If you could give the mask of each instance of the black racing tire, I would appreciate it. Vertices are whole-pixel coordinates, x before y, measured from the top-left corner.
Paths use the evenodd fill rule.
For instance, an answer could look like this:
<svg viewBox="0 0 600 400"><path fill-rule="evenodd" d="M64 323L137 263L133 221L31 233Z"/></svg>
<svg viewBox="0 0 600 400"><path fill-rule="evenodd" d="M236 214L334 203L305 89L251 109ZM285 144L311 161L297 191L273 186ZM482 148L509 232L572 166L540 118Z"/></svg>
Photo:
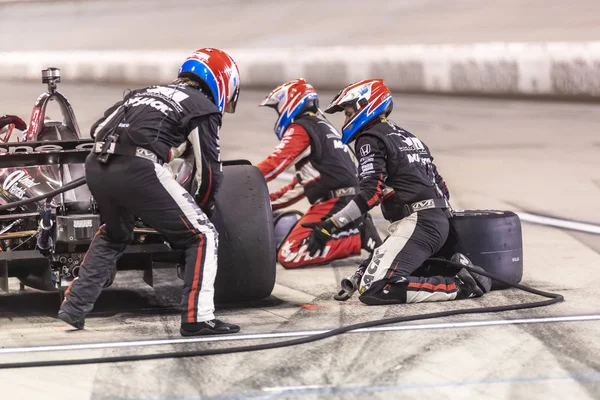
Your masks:
<svg viewBox="0 0 600 400"><path fill-rule="evenodd" d="M59 302L59 305L62 305L66 296L66 288L61 288L57 289L58 298Z"/></svg>
<svg viewBox="0 0 600 400"><path fill-rule="evenodd" d="M219 234L218 269L215 285L215 303L231 302L256 301L270 296L274 287L276 274L276 246L272 211L267 184L259 169L251 165L223 165L223 183L216 197L216 213L211 219Z"/></svg>
<svg viewBox="0 0 600 400"><path fill-rule="evenodd" d="M55 291L56 289L52 280L52 272L50 267L46 261L45 265L34 265L18 269L19 273L15 275L22 285L38 290L45 291Z"/></svg>
<svg viewBox="0 0 600 400"><path fill-rule="evenodd" d="M450 258L454 253L459 252L467 256L474 264L479 266L488 272L512 283L519 283L523 275L523 248L521 224L519 217L514 212L493 210L466 210L464 211L455 211L453 216L450 220L450 233L444 248L440 253L446 258ZM492 290L506 289L508 286L494 280L492 284Z"/></svg>

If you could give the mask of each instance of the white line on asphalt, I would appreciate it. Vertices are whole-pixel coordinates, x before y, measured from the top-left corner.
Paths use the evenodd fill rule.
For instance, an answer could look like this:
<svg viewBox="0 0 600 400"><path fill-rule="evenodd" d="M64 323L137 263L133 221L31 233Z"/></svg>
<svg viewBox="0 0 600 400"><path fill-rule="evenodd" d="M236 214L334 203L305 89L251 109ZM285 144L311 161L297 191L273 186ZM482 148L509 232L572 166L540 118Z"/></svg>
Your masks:
<svg viewBox="0 0 600 400"><path fill-rule="evenodd" d="M89 350L112 348L124 348L184 344L203 342L223 342L283 338L310 336L327 332L327 329L317 331L298 331L275 333L239 335L231 336L226 335L211 337L202 337L187 339L171 339L117 342L94 343L67 345L37 346L9 348L0 349L0 354L25 353L58 351ZM420 330L466 328L492 326L547 323L593 321L600 320L600 314L596 315L572 316L503 320L492 320L429 324L418 324L394 326L386 326L353 330L348 333L363 333Z"/></svg>
<svg viewBox="0 0 600 400"><path fill-rule="evenodd" d="M582 222L573 221L566 219L544 216L527 213L528 212L514 211L522 221L530 223L566 229L595 234L600 234L600 225ZM277 177L287 181L293 179L294 174L288 172L284 172ZM383 221L385 220L381 219L379 220Z"/></svg>
<svg viewBox="0 0 600 400"><path fill-rule="evenodd" d="M301 390L311 390L327 388L334 387L333 385L306 385L304 386L296 386L274 387L270 387L262 388L263 391L272 392L296 391Z"/></svg>
<svg viewBox="0 0 600 400"><path fill-rule="evenodd" d="M550 226L583 232L591 233L596 234L600 234L600 226L592 224L580 222L573 221L557 218L536 215L524 212L516 212L520 219L526 222L543 225Z"/></svg>

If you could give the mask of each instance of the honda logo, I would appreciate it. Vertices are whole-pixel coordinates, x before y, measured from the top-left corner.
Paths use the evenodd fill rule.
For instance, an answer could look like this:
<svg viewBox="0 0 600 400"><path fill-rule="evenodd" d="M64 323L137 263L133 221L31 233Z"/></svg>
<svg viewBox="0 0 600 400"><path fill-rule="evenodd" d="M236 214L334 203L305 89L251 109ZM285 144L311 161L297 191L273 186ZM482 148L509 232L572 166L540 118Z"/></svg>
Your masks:
<svg viewBox="0 0 600 400"><path fill-rule="evenodd" d="M366 144L360 147L360 153L362 157L366 157L369 153L370 155L371 149L370 144Z"/></svg>

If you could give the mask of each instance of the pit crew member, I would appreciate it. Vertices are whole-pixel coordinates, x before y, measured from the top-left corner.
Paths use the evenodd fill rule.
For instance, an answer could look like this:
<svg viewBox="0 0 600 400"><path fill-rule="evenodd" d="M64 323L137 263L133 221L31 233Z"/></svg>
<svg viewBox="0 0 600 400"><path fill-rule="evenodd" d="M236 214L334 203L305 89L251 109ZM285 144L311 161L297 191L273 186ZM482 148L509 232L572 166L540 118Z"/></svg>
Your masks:
<svg viewBox="0 0 600 400"><path fill-rule="evenodd" d="M104 222L94 238L82 264L79 276L70 285L58 315L60 319L80 329L84 328L84 319L91 310L103 287L115 272L117 261L133 238L134 215L163 235L172 247L185 249L185 268L181 312L181 336L236 333L240 330L239 326L220 321L214 317L214 283L217 270L218 233L209 219L213 213L215 196L222 179L219 136L223 112L234 113L240 88L239 71L235 62L226 52L212 48L201 48L190 55L181 66L177 78L172 84L147 87L130 92L125 98L106 111L104 115L92 128L91 136L96 140L96 147L86 160L86 176L88 185L97 202ZM182 153L188 142L192 147L196 164L198 189L193 197L177 182L165 164Z"/></svg>
<svg viewBox="0 0 600 400"><path fill-rule="evenodd" d="M294 268L324 263L362 253L361 248L372 251L381 241L369 215L366 219L361 217L330 236L324 245L322 251L312 257L307 254L305 241L312 229L301 226L303 224L322 221L344 208L358 191L358 181L356 168L348 147L341 142L342 136L324 117L318 107L318 93L306 80L300 78L285 83L273 90L259 105L274 108L279 116L273 128L280 143L269 156L257 165L269 183L290 166L294 166L296 173L290 184L270 194L272 210L278 210L291 205L306 197L311 206L290 232L280 247L278 253L278 261L285 268Z"/></svg>
<svg viewBox="0 0 600 400"><path fill-rule="evenodd" d="M393 107L392 94L381 79L368 79L349 85L339 92L325 111L329 113L344 112L346 117L342 130L342 143L355 142L355 149L359 162L360 190L345 207L326 220L315 225L309 239L309 253L314 254L338 231L381 202L382 215L390 222L387 238L359 268L352 278L360 293L359 300L368 305L441 301L480 297L491 289L491 279L478 274L471 274L464 267L453 277L434 276L424 277L412 275L428 258L442 248L448 236L451 211L448 201L450 196L447 186L438 172L428 147L417 137L388 119ZM463 254L457 253L450 259L479 270Z"/></svg>

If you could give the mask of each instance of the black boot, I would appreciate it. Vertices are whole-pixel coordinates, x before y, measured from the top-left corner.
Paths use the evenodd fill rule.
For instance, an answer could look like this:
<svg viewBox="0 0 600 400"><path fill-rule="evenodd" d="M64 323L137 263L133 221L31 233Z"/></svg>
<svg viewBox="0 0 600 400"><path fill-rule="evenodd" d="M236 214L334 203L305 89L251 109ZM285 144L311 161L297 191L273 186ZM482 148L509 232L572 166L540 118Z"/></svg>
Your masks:
<svg viewBox="0 0 600 400"><path fill-rule="evenodd" d="M227 334L236 333L240 331L240 327L238 325L230 324L224 322L217 319L214 319L209 321L194 323L181 323L180 334L183 336L191 336L214 335Z"/></svg>
<svg viewBox="0 0 600 400"><path fill-rule="evenodd" d="M79 319L77 319L72 316L66 312L62 310L59 310L58 315L58 319L59 319L67 323L77 329L80 330L84 329L85 321L83 318Z"/></svg>
<svg viewBox="0 0 600 400"><path fill-rule="evenodd" d="M379 247L383 242L376 227L370 214L366 213L360 225L361 244L361 248L371 253L375 250L375 248Z"/></svg>
<svg viewBox="0 0 600 400"><path fill-rule="evenodd" d="M464 268L456 274L455 278L459 286L459 292L457 296L458 299L480 297L491 290L492 281L491 278L471 272ZM473 264L467 257L460 253L457 253L452 256L451 261L457 262L476 270L485 271L480 267Z"/></svg>

